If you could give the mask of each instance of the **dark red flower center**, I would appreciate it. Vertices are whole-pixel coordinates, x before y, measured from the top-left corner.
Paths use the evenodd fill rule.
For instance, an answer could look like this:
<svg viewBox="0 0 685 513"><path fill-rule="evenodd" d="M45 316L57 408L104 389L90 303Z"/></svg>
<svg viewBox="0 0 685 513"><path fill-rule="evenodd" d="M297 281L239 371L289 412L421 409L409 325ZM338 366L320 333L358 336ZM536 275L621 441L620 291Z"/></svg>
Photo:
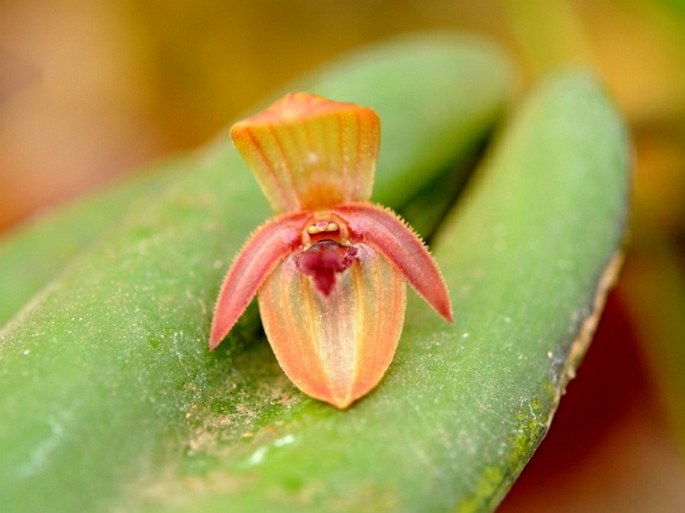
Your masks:
<svg viewBox="0 0 685 513"><path fill-rule="evenodd" d="M335 286L336 280L336 274L345 271L354 261L357 257L358 251L355 247L343 245L331 240L323 240L316 243L306 250L295 255L295 263L298 270L304 274L312 277L316 287L324 296L329 296Z"/></svg>

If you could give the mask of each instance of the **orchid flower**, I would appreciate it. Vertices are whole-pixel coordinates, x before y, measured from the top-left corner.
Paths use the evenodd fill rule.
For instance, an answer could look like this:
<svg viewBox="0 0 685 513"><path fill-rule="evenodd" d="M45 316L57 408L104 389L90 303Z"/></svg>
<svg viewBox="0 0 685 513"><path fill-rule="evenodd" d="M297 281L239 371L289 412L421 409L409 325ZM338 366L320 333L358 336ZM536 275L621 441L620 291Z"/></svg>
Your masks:
<svg viewBox="0 0 685 513"><path fill-rule="evenodd" d="M451 301L437 266L418 236L391 210L369 203L380 139L380 120L373 110L348 103L337 102L307 93L291 93L256 115L235 124L230 131L234 143L251 168L276 215L252 233L225 277L215 309L209 345L213 350L228 333L256 294L264 330L282 370L303 393L343 409L378 385L393 358L404 323L406 282L446 320L452 322Z"/></svg>

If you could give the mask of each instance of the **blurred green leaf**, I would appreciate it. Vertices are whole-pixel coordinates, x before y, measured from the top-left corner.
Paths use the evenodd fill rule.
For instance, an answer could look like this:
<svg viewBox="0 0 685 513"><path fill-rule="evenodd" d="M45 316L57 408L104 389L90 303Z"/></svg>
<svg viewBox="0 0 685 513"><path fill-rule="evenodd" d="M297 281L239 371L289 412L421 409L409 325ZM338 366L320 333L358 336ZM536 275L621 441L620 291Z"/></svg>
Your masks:
<svg viewBox="0 0 685 513"><path fill-rule="evenodd" d="M158 489L164 492L166 477L189 484L223 461L221 454L207 449L238 451L232 461L251 475L252 444L273 432L272 423L313 414L325 423L345 417L302 396L286 381L261 335L255 309L249 310L222 349L209 355L206 344L212 305L228 263L251 230L271 214L252 177L224 136L203 150L171 166L176 169L112 197L108 192L60 219L46 221L5 242L5 252L24 245L7 262L29 258L29 250L39 247L52 271L26 285L15 285L23 296L47 283L37 297L6 325L0 337L0 501L4 511L106 511L118 508L129 511L154 503ZM439 172L474 149L490 129L503 106L510 84L510 66L497 50L475 39L433 36L410 38L354 55L296 85L333 98L367 104L378 111L383 121L383 156L379 164L377 196L396 206L408 202L414 190L430 183ZM298 483L281 483L296 490ZM350 413L350 426L358 425Z"/></svg>

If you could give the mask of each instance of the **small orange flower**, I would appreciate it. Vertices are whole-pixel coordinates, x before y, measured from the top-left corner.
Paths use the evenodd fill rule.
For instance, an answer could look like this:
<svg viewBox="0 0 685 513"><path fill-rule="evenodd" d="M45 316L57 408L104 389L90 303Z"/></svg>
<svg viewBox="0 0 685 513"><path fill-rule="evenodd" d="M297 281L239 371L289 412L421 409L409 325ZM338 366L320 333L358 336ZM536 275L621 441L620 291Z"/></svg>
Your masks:
<svg viewBox="0 0 685 513"><path fill-rule="evenodd" d="M296 386L308 395L343 409L378 385L393 357L403 327L407 282L447 321L452 322L451 301L437 266L418 236L392 211L369 203L380 137L379 117L370 109L351 104L332 101L306 93L291 93L259 114L233 125L230 137L252 169L262 189L277 215L256 230L237 256L226 277L217 302L211 331L210 350L219 345L257 293L263 326L280 366Z"/></svg>

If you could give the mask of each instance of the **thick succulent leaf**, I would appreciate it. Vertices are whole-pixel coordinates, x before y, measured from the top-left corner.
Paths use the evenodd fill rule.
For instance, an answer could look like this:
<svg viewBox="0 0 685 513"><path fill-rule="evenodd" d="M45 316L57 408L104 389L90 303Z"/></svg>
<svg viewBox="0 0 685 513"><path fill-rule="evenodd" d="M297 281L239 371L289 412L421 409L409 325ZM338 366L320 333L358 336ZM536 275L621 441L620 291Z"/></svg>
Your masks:
<svg viewBox="0 0 685 513"><path fill-rule="evenodd" d="M376 386L388 368L395 352L404 323L406 300L406 287L404 279L374 248L365 244L357 244L355 262L337 277L335 286L329 295L324 295L317 290L311 278L302 274L296 266L295 256L289 258L271 275L259 292L259 306L262 322L270 344L280 365L291 380L307 394L344 409Z"/></svg>
<svg viewBox="0 0 685 513"><path fill-rule="evenodd" d="M192 481L218 459L204 450L203 440L218 448L217 440L241 445L277 414L312 408L331 416L332 408L311 403L291 385L278 366L265 340L260 338L255 309L249 309L220 348L211 354L207 350L211 313L224 271L249 234L271 214L251 174L225 137L186 161L165 187L135 204L70 264L0 332L0 501L4 512L48 511L137 511L167 496L164 479ZM378 172L380 193L389 193L401 205L414 191L396 186L406 174L416 183L429 183L435 173L476 145L488 131L503 104L510 81L508 64L496 50L473 39L423 36L395 42L347 58L295 87L373 107L384 120L386 167ZM482 85L469 97L454 93L471 88L473 79ZM48 244L43 257L48 258L56 246ZM205 437L209 423L219 430ZM94 201L92 209L105 208L105 203ZM184 486L171 485L176 492L186 492ZM174 504L182 509L184 498Z"/></svg>
<svg viewBox="0 0 685 513"><path fill-rule="evenodd" d="M413 448L427 455L425 466L443 469L442 478L451 482L448 493L438 493L436 483L427 478L422 485L434 491L436 498L425 511L493 511L549 428L556 406L588 347L608 289L618 271L628 209L630 152L625 129L618 114L593 75L578 72L552 77L536 90L506 132L471 190L434 240L434 253L452 295L456 314L454 326L439 324L429 314L409 320L387 388L416 388L416 392L404 401L403 408L419 407L428 398L440 407L422 408L419 414L433 436L432 441ZM447 431L452 437L439 439Z"/></svg>
<svg viewBox="0 0 685 513"><path fill-rule="evenodd" d="M266 346L236 347L235 366L223 383L230 395L214 391L197 397L186 411L190 432L184 456L171 457L118 498L118 508L128 511L382 511L491 511L544 434L560 394L585 349L624 229L627 191L627 154L625 136L617 115L593 80L583 75L569 75L543 86L533 97L510 128L465 203L442 231L435 250L460 315L451 327L415 302L392 369L377 391L343 414L291 394ZM202 374L205 390L221 383L219 368Z"/></svg>
<svg viewBox="0 0 685 513"><path fill-rule="evenodd" d="M185 460L151 483L141 485L137 496L126 504L147 512L290 511L411 512L492 511L544 436L561 394L588 345L608 285L614 274L626 220L628 185L628 151L623 125L595 81L582 73L560 76L537 90L509 128L464 203L442 229L434 248L459 315L450 326L415 301L411 304L403 337L390 370L376 391L344 413L285 394L277 368L267 366L269 352L264 348L248 352L254 371L227 378L241 398L234 410L218 397L194 411L195 428ZM276 397L258 423L241 412L263 411L265 390Z"/></svg>
<svg viewBox="0 0 685 513"><path fill-rule="evenodd" d="M261 366L259 372L226 380L243 393L236 412L217 399L199 408L186 462L139 490L137 511L157 512L282 511L416 512L493 511L546 432L561 395L587 347L616 264L626 221L628 186L628 150L624 129L618 116L593 78L583 74L568 74L544 84L532 96L503 137L465 201L441 230L434 250L458 311L454 324L448 325L416 301L410 304L405 330L391 369L375 391L344 413L285 395L276 369ZM279 397L256 426L239 412L263 409L262 388ZM248 357L266 364L269 351L254 350Z"/></svg>
<svg viewBox="0 0 685 513"><path fill-rule="evenodd" d="M371 194L380 136L380 123L377 115L370 109L353 104L330 100L314 95L300 92L289 94L258 114L235 124L231 129L231 138L252 169L263 191L276 212L325 209L345 202L368 200Z"/></svg>
<svg viewBox="0 0 685 513"><path fill-rule="evenodd" d="M142 206L152 197L171 182L180 169L185 170L184 159L174 160L154 165L151 169L141 171L135 178L124 180L96 193L92 196L46 211L0 237L0 326L4 325L27 302L52 279L69 265L71 259L86 247L96 241L127 212L138 205Z"/></svg>
<svg viewBox="0 0 685 513"><path fill-rule="evenodd" d="M434 249L459 315L450 326L414 300L393 365L377 390L342 414L317 404L297 402L274 406L256 429L229 409L214 401L198 413L191 454L177 469L139 492L148 512L217 512L226 509L243 512L289 511L412 512L493 511L544 435L561 395L587 347L608 286L614 274L626 220L628 188L628 150L624 129L618 116L593 78L583 74L568 74L544 84L533 95L505 133L465 201L441 230ZM237 387L242 390L260 386L281 391L276 372L240 377ZM242 395L242 407L252 411L263 403L259 393ZM268 352L255 351L250 358L268 358ZM238 423L225 428L220 423L227 418Z"/></svg>

